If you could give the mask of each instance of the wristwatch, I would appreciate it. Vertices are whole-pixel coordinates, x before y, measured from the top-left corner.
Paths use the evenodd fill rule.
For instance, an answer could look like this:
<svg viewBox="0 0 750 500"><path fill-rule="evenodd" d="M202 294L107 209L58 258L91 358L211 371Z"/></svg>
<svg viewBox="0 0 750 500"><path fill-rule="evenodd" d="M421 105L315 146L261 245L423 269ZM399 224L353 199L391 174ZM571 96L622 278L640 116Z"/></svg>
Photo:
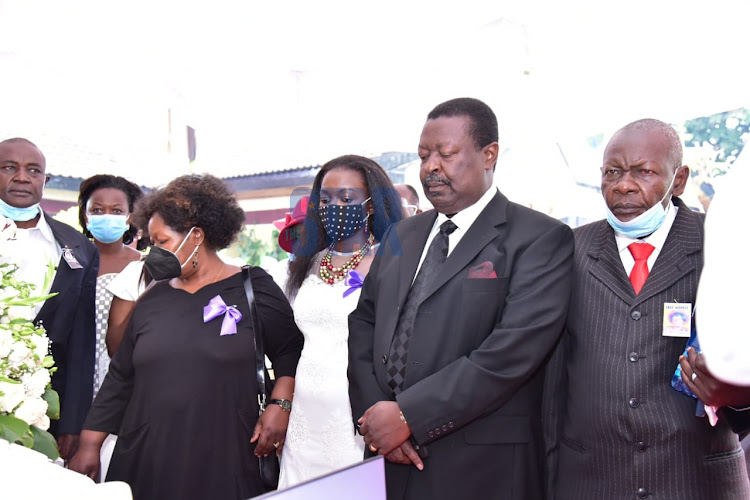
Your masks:
<svg viewBox="0 0 750 500"><path fill-rule="evenodd" d="M270 399L267 404L275 404L280 406L283 411L285 411L290 412L292 407L292 403L290 400L286 399Z"/></svg>

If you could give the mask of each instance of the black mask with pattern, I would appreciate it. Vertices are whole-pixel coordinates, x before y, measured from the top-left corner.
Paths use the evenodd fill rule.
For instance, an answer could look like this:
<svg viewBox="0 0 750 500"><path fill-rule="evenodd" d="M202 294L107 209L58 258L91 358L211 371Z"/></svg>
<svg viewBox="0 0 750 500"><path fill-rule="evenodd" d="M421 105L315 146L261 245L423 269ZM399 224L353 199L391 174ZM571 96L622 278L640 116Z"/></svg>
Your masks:
<svg viewBox="0 0 750 500"><path fill-rule="evenodd" d="M326 240L328 246L336 242L345 240L354 234L366 223L367 217L363 217L364 211L362 205L371 199L369 198L362 203L355 205L335 205L335 204L319 207L319 213L321 220L326 232Z"/></svg>

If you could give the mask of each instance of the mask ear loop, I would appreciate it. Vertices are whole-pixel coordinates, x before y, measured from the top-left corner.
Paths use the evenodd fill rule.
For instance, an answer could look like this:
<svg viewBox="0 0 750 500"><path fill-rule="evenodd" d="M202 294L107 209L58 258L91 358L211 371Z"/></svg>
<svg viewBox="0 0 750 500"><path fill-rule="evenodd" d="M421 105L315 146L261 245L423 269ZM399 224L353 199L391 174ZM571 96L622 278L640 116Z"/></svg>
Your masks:
<svg viewBox="0 0 750 500"><path fill-rule="evenodd" d="M200 242L195 248L193 255L192 263L194 270L198 265L198 252L201 245Z"/></svg>
<svg viewBox="0 0 750 500"><path fill-rule="evenodd" d="M365 217L363 222L364 224L364 234L368 234L373 231L372 230L369 223L370 221L369 219L372 214L368 208L367 213L366 217ZM372 197L368 197L366 200L361 203L361 206L365 204L369 201L374 213L374 208L372 208Z"/></svg>

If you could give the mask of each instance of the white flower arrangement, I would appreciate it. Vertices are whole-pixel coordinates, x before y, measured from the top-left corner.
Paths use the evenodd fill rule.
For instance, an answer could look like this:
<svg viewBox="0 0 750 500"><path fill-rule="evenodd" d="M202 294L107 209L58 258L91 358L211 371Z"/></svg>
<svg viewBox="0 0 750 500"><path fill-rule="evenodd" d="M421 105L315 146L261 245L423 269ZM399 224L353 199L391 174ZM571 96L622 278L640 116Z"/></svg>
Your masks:
<svg viewBox="0 0 750 500"><path fill-rule="evenodd" d="M33 285L15 279L16 265L8 262L2 262L0 269L0 437L12 443L17 443L45 454L51 459L56 459L59 455L54 437L48 431L50 418L59 419L59 399L57 393L51 389L51 373L55 371L53 358L48 353L48 339L44 328L33 324L35 305L56 295L34 296ZM16 227L12 220L0 218L0 256L5 244L15 236ZM48 289L54 273L54 266L49 266L44 287Z"/></svg>

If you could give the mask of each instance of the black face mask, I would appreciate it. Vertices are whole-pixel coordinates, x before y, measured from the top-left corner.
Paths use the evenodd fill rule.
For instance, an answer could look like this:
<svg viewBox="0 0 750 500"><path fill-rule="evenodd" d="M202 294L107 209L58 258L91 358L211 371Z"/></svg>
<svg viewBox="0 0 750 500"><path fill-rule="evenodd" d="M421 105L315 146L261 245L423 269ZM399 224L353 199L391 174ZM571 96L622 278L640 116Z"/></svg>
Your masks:
<svg viewBox="0 0 750 500"><path fill-rule="evenodd" d="M335 242L346 240L351 236L366 223L366 217L363 217L363 209L362 205L367 202L370 198L360 204L354 205L329 205L319 208L320 217L326 232L326 239L328 246Z"/></svg>
<svg viewBox="0 0 750 500"><path fill-rule="evenodd" d="M184 264L181 264L176 254L183 246L192 232L194 228L191 229L175 252L156 246L152 246L144 262L147 269L153 279L158 281L177 277L181 276L184 265L187 264L197 250L198 246Z"/></svg>

